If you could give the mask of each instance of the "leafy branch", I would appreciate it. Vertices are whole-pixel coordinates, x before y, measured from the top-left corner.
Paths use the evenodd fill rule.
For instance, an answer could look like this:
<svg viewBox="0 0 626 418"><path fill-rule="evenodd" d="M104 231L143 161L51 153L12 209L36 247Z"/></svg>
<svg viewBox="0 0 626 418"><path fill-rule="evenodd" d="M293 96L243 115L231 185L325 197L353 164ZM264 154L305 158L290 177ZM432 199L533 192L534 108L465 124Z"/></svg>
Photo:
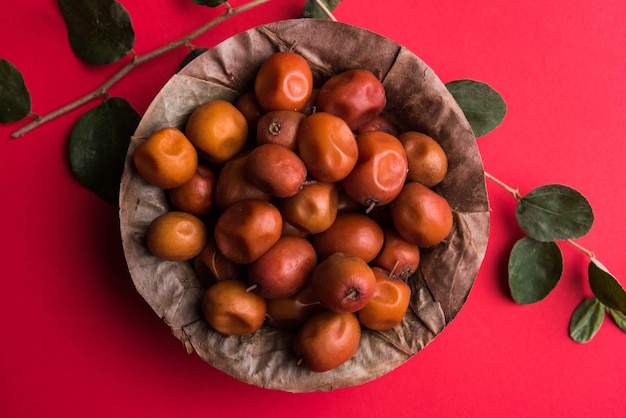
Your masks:
<svg viewBox="0 0 626 418"><path fill-rule="evenodd" d="M569 333L573 340L582 343L587 342L597 333L607 311L621 329L626 333L626 293L621 285L597 259L592 251L585 248L574 240L587 234L594 221L593 211L589 203L581 193L570 187L558 184L540 186L523 196L517 188L512 187L486 172L485 177L510 193L517 202L516 211L516 220L526 236L517 241L510 252L508 266L508 283L512 298L519 304L531 304L542 300L553 290L560 280L563 272L563 257L557 241L565 241L584 253L590 260L588 268L588 279L594 297L586 299L576 307L570 320ZM506 106L501 96L487 84L471 80L450 81L446 86L464 113L477 138L489 133L501 123L506 113Z"/></svg>
<svg viewBox="0 0 626 418"><path fill-rule="evenodd" d="M137 55L133 50L127 51L132 54L132 60L129 62L110 78L93 91L70 103L54 111L42 116L37 116L35 120L29 123L20 129L10 135L14 138L20 137L39 126L59 117L87 103L100 97L107 96L110 88L125 77L130 72L141 65L148 62L157 57L182 46L186 46L191 47L191 41L233 16L244 12L270 1L271 0L253 0L251 2L235 8L231 7L228 3L224 3L226 8L225 12L220 16L214 19L185 36L168 44L142 55ZM80 16L74 15L74 20L65 19L69 26L74 23L79 26L80 22ZM63 5L63 0L58 2ZM68 30L72 30L71 25ZM130 37L129 31L127 36Z"/></svg>

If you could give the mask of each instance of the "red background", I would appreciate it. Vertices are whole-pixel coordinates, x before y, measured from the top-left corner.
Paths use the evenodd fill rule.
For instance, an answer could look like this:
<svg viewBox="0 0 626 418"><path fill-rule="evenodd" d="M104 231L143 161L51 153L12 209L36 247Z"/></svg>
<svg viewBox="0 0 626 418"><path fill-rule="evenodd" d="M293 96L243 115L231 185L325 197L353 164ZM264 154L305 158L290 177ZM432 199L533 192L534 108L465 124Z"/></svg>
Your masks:
<svg viewBox="0 0 626 418"><path fill-rule="evenodd" d="M626 406L624 349L626 337L608 318L592 341L581 346L568 337L569 318L576 305L591 294L586 279L587 256L563 243L565 270L561 283L543 302L520 307L511 300L506 283L507 253L521 234L514 220L514 198L493 183L487 183L493 212L488 252L468 301L457 318L429 346L403 366L372 383L331 392L296 395L252 387L219 372L187 352L135 291L126 269L119 238L117 210L78 184L67 167L67 135L81 113L97 104L93 102L18 139L8 138L23 122L0 126L0 179L3 199L0 208L0 414L7 417L244 416L355 416L568 416L624 416ZM436 1L386 1L344 0L334 12L338 20L368 28L405 46L428 63L444 82L465 77L486 82L502 94L509 108L502 126L478 141L487 171L524 193L543 184L562 183L580 190L592 204L596 219L590 233L580 240L625 284L624 246L626 191L626 82L626 4L621 0L557 0L546 2L490 0ZM94 68L79 61L70 50L64 25L54 0L6 1L0 16L0 56L13 62L23 73L37 113L47 113L94 89L123 64ZM139 55L180 37L221 13L185 0L153 2L122 0L132 17L137 37L135 49ZM187 52L181 48L140 67L112 89L111 94L126 98L141 114ZM303 1L275 0L268 4L230 20L195 41L198 46L210 46L242 30L274 20L299 17Z"/></svg>

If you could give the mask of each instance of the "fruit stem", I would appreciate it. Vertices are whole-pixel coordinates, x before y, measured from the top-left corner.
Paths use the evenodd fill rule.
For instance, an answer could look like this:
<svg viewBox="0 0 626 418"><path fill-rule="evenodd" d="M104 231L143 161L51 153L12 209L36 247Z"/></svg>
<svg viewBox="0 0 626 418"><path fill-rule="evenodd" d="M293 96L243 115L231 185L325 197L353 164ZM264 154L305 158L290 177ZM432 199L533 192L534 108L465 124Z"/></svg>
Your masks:
<svg viewBox="0 0 626 418"><path fill-rule="evenodd" d="M399 264L399 259L396 259L396 260L392 269L389 273L389 276L394 278L395 272Z"/></svg>
<svg viewBox="0 0 626 418"><path fill-rule="evenodd" d="M508 185L502 181L496 178L492 175L486 172L484 173L485 177L492 181L507 191L512 194L516 201L519 201L522 197L518 189L512 187ZM579 250L585 254L591 259L595 259L595 256L593 252L579 244L572 239L567 239L566 241L575 248Z"/></svg>
<svg viewBox="0 0 626 418"><path fill-rule="evenodd" d="M259 287L257 283L256 283L254 284L253 284L244 290L247 292L250 292L258 288Z"/></svg>
<svg viewBox="0 0 626 418"><path fill-rule="evenodd" d="M114 75L93 91L68 104L49 113L38 117L18 130L11 134L11 138L17 138L22 136L34 129L71 111L87 103L100 97L107 96L110 88L123 78L135 68L163 54L179 47L188 45L192 40L231 17L237 14L241 13L268 2L272 0L254 0L249 3L235 8L227 4L225 13L212 20L189 34L179 39L143 55L138 55L133 51L131 51L132 59Z"/></svg>
<svg viewBox="0 0 626 418"><path fill-rule="evenodd" d="M358 297L359 293L357 289L353 288L342 298L341 303L343 303L348 300L354 300Z"/></svg>

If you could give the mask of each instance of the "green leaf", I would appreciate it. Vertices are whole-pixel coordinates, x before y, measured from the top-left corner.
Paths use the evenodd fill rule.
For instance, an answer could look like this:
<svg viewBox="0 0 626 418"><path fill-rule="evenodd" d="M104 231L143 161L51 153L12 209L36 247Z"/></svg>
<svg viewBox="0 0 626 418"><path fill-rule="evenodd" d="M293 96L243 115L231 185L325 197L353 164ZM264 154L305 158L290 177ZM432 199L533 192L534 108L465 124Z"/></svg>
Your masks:
<svg viewBox="0 0 626 418"><path fill-rule="evenodd" d="M14 122L22 119L30 113L31 107L31 98L28 90L25 85L23 77L20 71L9 61L0 58L0 122L7 123Z"/></svg>
<svg viewBox="0 0 626 418"><path fill-rule="evenodd" d="M227 2L227 0L190 0L195 4L211 7L218 7L218 6Z"/></svg>
<svg viewBox="0 0 626 418"><path fill-rule="evenodd" d="M622 331L626 332L626 314L620 312L610 308L606 308L612 318L616 324Z"/></svg>
<svg viewBox="0 0 626 418"><path fill-rule="evenodd" d="M135 36L131 21L130 16L124 7L115 0L57 0L68 32L68 39L73 50L79 58L91 64L101 65L114 62L125 56L134 46Z"/></svg>
<svg viewBox="0 0 626 418"><path fill-rule="evenodd" d="M540 242L526 237L521 239L514 245L510 255L508 267L509 286L513 299L520 304L530 304L544 299L558 283L563 270L563 261L560 249L555 242Z"/></svg>
<svg viewBox="0 0 626 418"><path fill-rule="evenodd" d="M588 267L588 277L590 286L593 293L596 298L605 305L610 308L619 311L626 315L626 292L614 276L610 274L606 268L596 260L592 259Z"/></svg>
<svg viewBox="0 0 626 418"><path fill-rule="evenodd" d="M314 0L307 0L305 3L302 14L302 18L312 18L328 20L329 16ZM321 0L322 2L330 12L334 11L338 5L342 0Z"/></svg>
<svg viewBox="0 0 626 418"><path fill-rule="evenodd" d="M446 86L460 107L468 121L473 131L476 138L483 136L495 129L502 121L506 113L506 104L500 94L488 85L482 82L466 79L447 82Z"/></svg>
<svg viewBox="0 0 626 418"><path fill-rule="evenodd" d="M188 64L200 55L208 50L208 48L196 48L192 50L184 57L178 69L178 72Z"/></svg>
<svg viewBox="0 0 626 418"><path fill-rule="evenodd" d="M119 186L124 165L125 158L131 137L139 123L140 116L125 99L112 97L83 115L74 126L70 134L69 147L69 155L72 172L80 182L106 201L116 204L118 200Z"/></svg>
<svg viewBox="0 0 626 418"><path fill-rule="evenodd" d="M517 221L524 232L530 237L539 241L551 241L578 238L586 234L592 226L594 219L592 208L584 196L576 190L563 185L554 184L539 187L533 190L519 200L516 209Z"/></svg>
<svg viewBox="0 0 626 418"><path fill-rule="evenodd" d="M605 307L595 298L590 298L583 301L574 311L569 324L569 336L575 341L581 343L585 343L591 340L598 331L604 319L605 313Z"/></svg>

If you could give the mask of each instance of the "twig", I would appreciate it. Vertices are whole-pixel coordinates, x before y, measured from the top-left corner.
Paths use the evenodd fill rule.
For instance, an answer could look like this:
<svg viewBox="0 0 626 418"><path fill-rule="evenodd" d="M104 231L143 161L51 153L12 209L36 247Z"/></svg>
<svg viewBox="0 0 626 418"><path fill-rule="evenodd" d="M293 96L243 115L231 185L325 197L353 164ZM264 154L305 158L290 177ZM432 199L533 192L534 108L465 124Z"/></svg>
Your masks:
<svg viewBox="0 0 626 418"><path fill-rule="evenodd" d="M330 19L331 20L335 22L337 22L337 20L331 12L324 3L320 0L314 0L315 2Z"/></svg>
<svg viewBox="0 0 626 418"><path fill-rule="evenodd" d="M512 194L516 201L519 201L522 197L518 189L516 189L506 184L489 173L485 172L485 177L492 181L496 184ZM564 240L574 247L587 255L590 259L595 259L595 256L593 252L579 244L572 239Z"/></svg>
<svg viewBox="0 0 626 418"><path fill-rule="evenodd" d="M41 125L59 117L89 102L107 94L109 89L135 68L163 54L179 47L189 45L192 40L231 17L244 12L272 0L253 0L250 3L234 8L226 3L226 9L225 13L185 36L162 47L156 49L143 55L136 55L131 51L133 57L131 61L123 67L103 84L93 91L74 101L60 108L45 115L38 117L20 129L11 134L11 138L17 138L22 136Z"/></svg>
<svg viewBox="0 0 626 418"><path fill-rule="evenodd" d="M521 198L521 194L519 193L519 189L515 189L509 186L503 182L486 172L484 173L485 177L489 179L507 191L512 194L515 199L519 201Z"/></svg>

